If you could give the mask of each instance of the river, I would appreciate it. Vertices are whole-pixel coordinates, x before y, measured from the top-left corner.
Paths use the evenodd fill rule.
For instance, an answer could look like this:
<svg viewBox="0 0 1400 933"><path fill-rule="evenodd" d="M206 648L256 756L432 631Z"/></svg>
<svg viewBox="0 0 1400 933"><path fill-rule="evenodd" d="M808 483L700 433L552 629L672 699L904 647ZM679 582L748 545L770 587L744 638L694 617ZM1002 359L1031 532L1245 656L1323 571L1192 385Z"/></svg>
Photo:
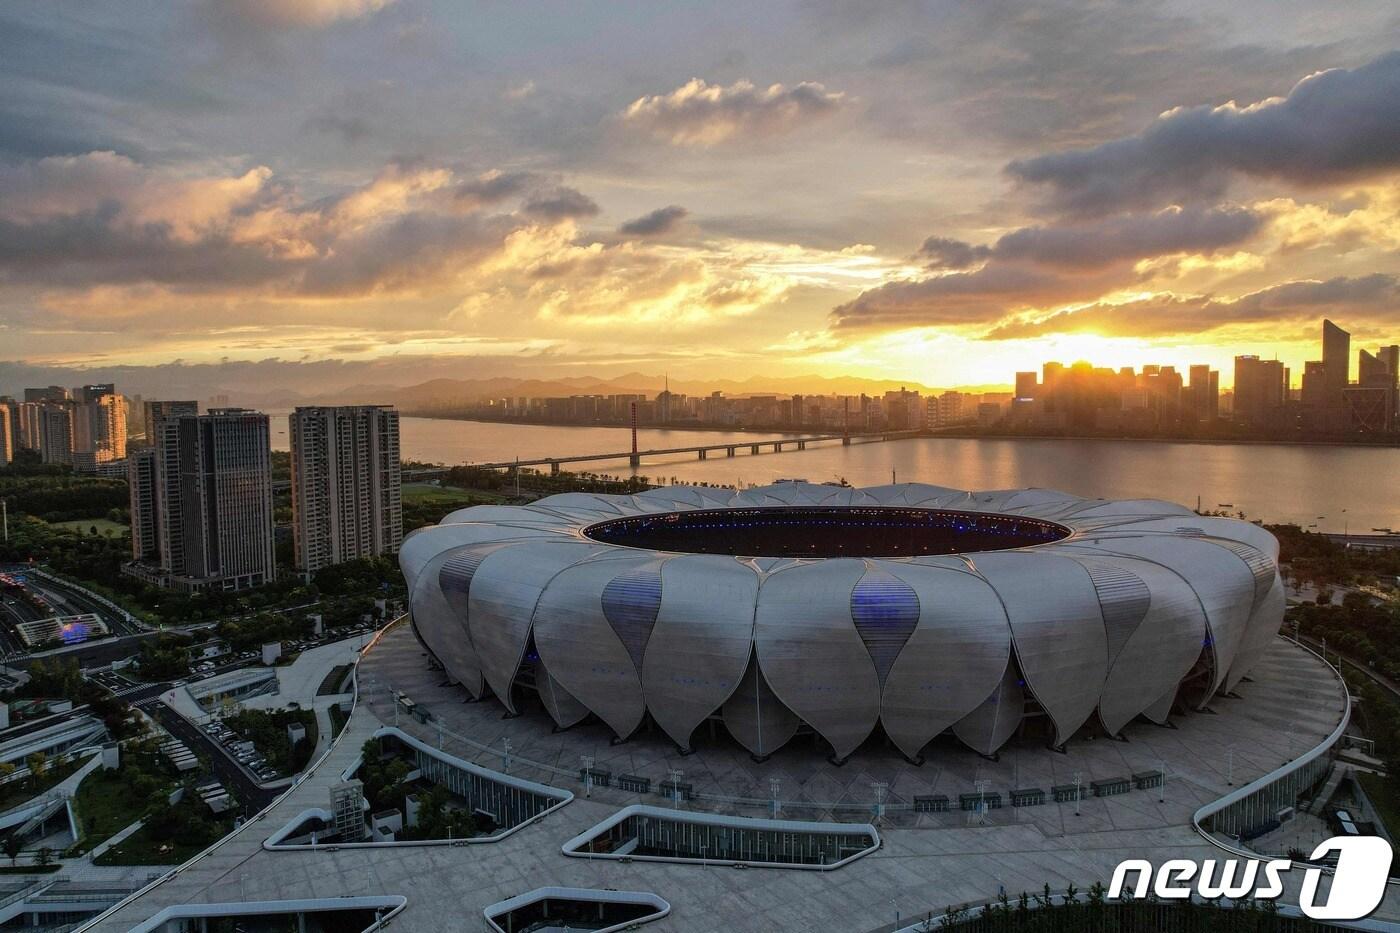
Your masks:
<svg viewBox="0 0 1400 933"><path fill-rule="evenodd" d="M757 485L781 478L803 478L817 483L842 478L858 486L912 480L957 488L986 489L1032 486L1110 498L1153 497L1214 510L1224 504L1252 519L1318 526L1319 530L1365 534L1378 527L1400 529L1400 450L1389 448L1256 444L1201 444L1170 442L1078 439L923 438L843 447L839 441L810 446L804 451L764 452L754 457L745 445L734 459L721 455L704 461L683 457L649 458L635 471L623 461L586 465L589 470L617 475L636 472L654 479ZM612 452L629 449L630 439L625 428L560 427L404 417L401 423L401 452L404 459L451 464ZM779 435L644 429L638 431L640 448L667 448L755 439ZM273 448L287 449L286 420L273 418Z"/></svg>

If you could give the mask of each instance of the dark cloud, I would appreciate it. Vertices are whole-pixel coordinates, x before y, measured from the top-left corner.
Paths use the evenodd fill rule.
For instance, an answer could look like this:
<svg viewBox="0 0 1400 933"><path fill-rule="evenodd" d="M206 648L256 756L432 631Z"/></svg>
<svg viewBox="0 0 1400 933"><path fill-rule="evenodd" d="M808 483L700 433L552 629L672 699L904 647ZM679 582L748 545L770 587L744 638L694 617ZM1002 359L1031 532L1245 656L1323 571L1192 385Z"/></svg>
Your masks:
<svg viewBox="0 0 1400 933"><path fill-rule="evenodd" d="M538 181L538 175L528 172L509 172L493 171L458 185L452 191L453 196L460 206L474 207L496 203L522 194Z"/></svg>
<svg viewBox="0 0 1400 933"><path fill-rule="evenodd" d="M987 258L991 251L988 246L976 246L960 240L930 235L922 244L918 255L930 270L963 270Z"/></svg>
<svg viewBox="0 0 1400 933"><path fill-rule="evenodd" d="M990 250L991 257L1004 260L1022 260L1069 269L1098 268L1120 262L1186 252L1209 253L1221 248L1237 245L1255 235L1265 222L1262 216L1246 208L1170 208L1151 214L1125 214L1086 224L1039 226L1023 228L1001 237Z"/></svg>
<svg viewBox="0 0 1400 933"><path fill-rule="evenodd" d="M1340 314L1371 319L1382 317L1395 321L1400 303L1400 278L1380 273L1361 277L1337 277L1323 281L1294 281L1275 285L1231 300L1204 296L1189 297L1163 296L1119 304L1096 304L1080 309L1060 312L1037 320L1007 321L984 336L990 340L1022 339L1060 333L1099 333L1133 337L1150 337L1197 334L1232 325L1266 324L1293 319L1311 319L1323 314Z"/></svg>
<svg viewBox="0 0 1400 933"><path fill-rule="evenodd" d="M891 283L869 290L832 312L838 326L919 326L971 324L994 321L1010 310L1056 301L1082 300L1134 279L1133 264L1139 260L1183 253L1209 253L1247 241L1259 231L1265 219L1247 208L1172 209L1147 214L1126 214L1092 222L1023 228L1004 235L993 244L976 246L957 240L932 236L924 242L919 254L932 270L948 273L920 280Z"/></svg>
<svg viewBox="0 0 1400 933"><path fill-rule="evenodd" d="M646 214L623 223L618 228L619 233L630 236L651 236L667 233L674 229L689 213L686 208L676 205L670 205L652 211Z"/></svg>
<svg viewBox="0 0 1400 933"><path fill-rule="evenodd" d="M1087 148L1012 162L1007 171L1019 181L1048 188L1051 208L1080 214L1219 197L1235 175L1275 178L1306 185L1348 182L1400 170L1400 52L1392 52L1354 70L1336 69L1309 76L1295 85L1287 97L1246 106L1192 107L1167 111L1140 134Z"/></svg>
<svg viewBox="0 0 1400 933"><path fill-rule="evenodd" d="M599 206L591 198L575 189L565 186L557 186L533 192L521 207L525 213L550 221L593 216L600 212Z"/></svg>
<svg viewBox="0 0 1400 933"><path fill-rule="evenodd" d="M779 83L761 89L745 79L726 86L708 84L702 79L695 78L668 94L642 97L633 102L621 116L624 122L641 128L675 145L711 145L742 136L750 138L780 134L835 112L844 102L844 94L827 91L820 83L803 82L789 88Z"/></svg>
<svg viewBox="0 0 1400 933"><path fill-rule="evenodd" d="M1049 271L1018 265L989 264L975 271L953 273L926 279L891 282L863 292L856 299L834 308L832 317L836 326L844 328L875 327L958 326L990 322L1000 317L1006 310L1023 306L1032 296L1038 299L1060 294L1066 287L1063 277Z"/></svg>

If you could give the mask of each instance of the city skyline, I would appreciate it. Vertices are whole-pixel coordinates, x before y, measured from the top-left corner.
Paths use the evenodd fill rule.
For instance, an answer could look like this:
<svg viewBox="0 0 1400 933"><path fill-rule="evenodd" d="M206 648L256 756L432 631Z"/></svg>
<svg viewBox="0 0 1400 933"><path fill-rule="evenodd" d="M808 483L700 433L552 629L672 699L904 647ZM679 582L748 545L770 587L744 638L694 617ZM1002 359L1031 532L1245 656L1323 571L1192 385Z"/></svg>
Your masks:
<svg viewBox="0 0 1400 933"><path fill-rule="evenodd" d="M1018 16L994 6L861 9L841 2L750 10L672 6L549 17L502 8L475 12L414 0L264 4L252 1L169 11L18 4L1 13L7 96L0 109L0 357L11 364L110 367L254 361L290 380L311 361L338 360L373 384L402 385L411 373L549 377L657 372L694 380L705 374L898 378L938 387L989 384L1053 358L1110 367L1209 364L1228 386L1232 357L1253 352L1303 372L1318 317L1346 320L1358 345L1394 344L1400 298L1400 205L1393 183L1400 166L1400 22L1386 3L1347 2L1322 15L1301 4L1267 17L1248 4L1225 11L1179 3L1144 9L1075 2ZM628 58L603 68L586 53L601 33L624 39Z"/></svg>

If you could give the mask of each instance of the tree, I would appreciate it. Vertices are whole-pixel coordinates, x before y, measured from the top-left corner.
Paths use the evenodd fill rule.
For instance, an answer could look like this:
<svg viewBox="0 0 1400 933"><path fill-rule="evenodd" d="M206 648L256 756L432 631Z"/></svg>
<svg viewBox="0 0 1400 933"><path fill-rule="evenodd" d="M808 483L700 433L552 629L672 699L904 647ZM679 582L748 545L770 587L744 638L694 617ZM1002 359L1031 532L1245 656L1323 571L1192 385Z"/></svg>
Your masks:
<svg viewBox="0 0 1400 933"><path fill-rule="evenodd" d="M37 864L41 867L46 867L52 863L54 852L50 847L45 846L38 849L37 860Z"/></svg>
<svg viewBox="0 0 1400 933"><path fill-rule="evenodd" d="M45 776L48 766L48 759L44 752L35 752L25 757L25 763L29 770L32 784L37 786L38 782Z"/></svg>
<svg viewBox="0 0 1400 933"><path fill-rule="evenodd" d="M22 851L22 841L17 833L11 833L4 838L3 845L4 854L10 859L12 868L16 865L18 857Z"/></svg>

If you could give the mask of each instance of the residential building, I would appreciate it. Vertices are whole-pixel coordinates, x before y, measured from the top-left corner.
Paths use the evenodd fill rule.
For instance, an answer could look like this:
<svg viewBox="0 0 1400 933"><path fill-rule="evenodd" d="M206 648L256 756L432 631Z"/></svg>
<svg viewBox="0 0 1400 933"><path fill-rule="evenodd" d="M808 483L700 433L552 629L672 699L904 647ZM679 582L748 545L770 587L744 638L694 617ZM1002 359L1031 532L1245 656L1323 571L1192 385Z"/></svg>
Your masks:
<svg viewBox="0 0 1400 933"><path fill-rule="evenodd" d="M0 467L8 466L13 460L18 446L14 443L14 429L16 418L13 412L13 406L4 400L0 400Z"/></svg>
<svg viewBox="0 0 1400 933"><path fill-rule="evenodd" d="M269 434L267 415L242 409L216 409L204 415L182 414L158 419L158 443L132 460L128 470L131 492L133 563L126 568L130 573L155 584L188 591L210 589L241 589L270 582L275 575Z"/></svg>
<svg viewBox="0 0 1400 933"><path fill-rule="evenodd" d="M292 466L292 498L296 568L308 578L319 569L353 559L396 553L403 538L398 411L384 406L298 407L289 418Z"/></svg>

